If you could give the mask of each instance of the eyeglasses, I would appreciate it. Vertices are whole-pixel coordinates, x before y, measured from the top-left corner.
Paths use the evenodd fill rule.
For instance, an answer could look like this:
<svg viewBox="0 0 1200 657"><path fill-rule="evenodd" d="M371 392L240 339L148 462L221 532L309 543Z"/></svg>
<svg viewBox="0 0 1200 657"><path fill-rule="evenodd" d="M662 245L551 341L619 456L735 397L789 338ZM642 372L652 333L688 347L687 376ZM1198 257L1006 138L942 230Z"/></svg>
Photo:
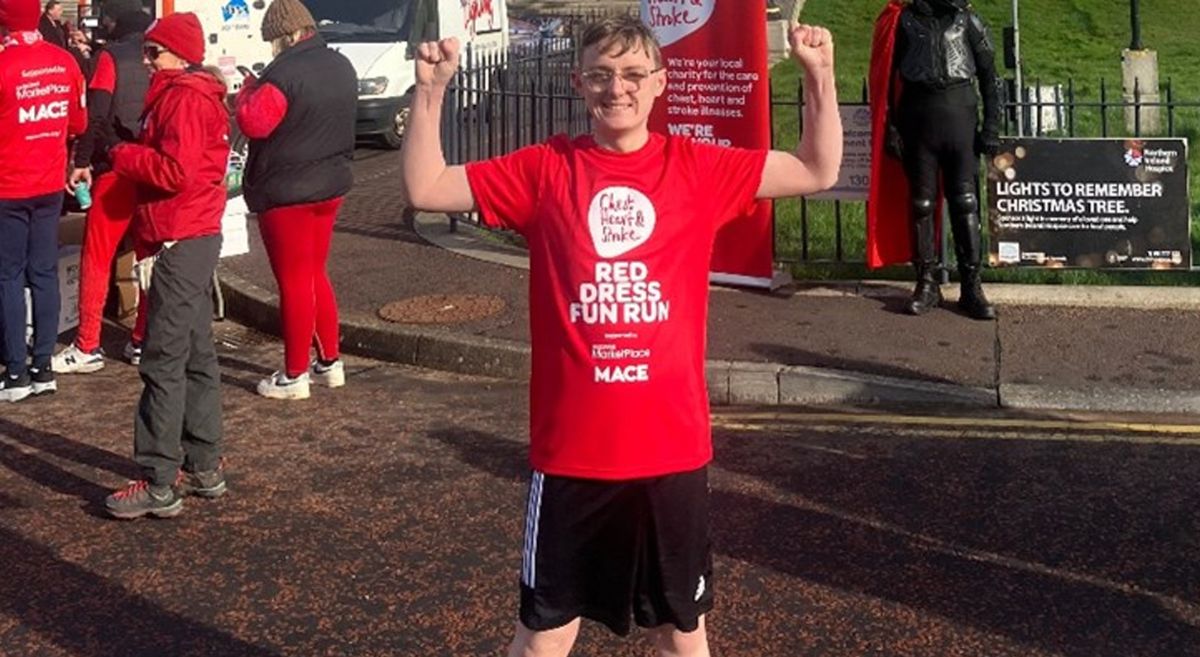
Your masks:
<svg viewBox="0 0 1200 657"><path fill-rule="evenodd" d="M603 68L591 69L581 72L580 76L590 90L594 92L599 92L610 88L614 79L618 77L629 87L636 91L640 89L642 84L654 73L661 71L663 67L650 70L644 69L626 69L619 72Z"/></svg>
<svg viewBox="0 0 1200 657"><path fill-rule="evenodd" d="M156 61L164 52L168 52L166 49L151 45L145 45L142 50L144 57L150 61Z"/></svg>

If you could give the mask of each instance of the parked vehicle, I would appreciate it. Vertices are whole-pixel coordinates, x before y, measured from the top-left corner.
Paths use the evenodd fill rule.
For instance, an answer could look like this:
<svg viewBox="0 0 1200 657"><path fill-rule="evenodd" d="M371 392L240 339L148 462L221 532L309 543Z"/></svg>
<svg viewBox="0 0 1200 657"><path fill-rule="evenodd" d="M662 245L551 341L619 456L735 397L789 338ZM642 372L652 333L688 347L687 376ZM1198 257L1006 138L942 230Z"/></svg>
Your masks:
<svg viewBox="0 0 1200 657"><path fill-rule="evenodd" d="M466 58L506 53L510 41L507 0L302 0L316 19L321 37L352 62L359 78L357 128L358 135L373 138L389 148L400 148L415 82L412 52L415 42L457 36L463 43ZM246 67L257 74L270 62L272 55L270 45L261 39L261 22L270 0L144 0L156 17L184 11L196 12L208 34L206 64L218 67L226 77L231 93L235 93L244 81L238 67Z"/></svg>
<svg viewBox="0 0 1200 657"><path fill-rule="evenodd" d="M312 0L303 0L318 22L320 33L332 47L350 59L359 76L358 134L373 137L389 148L397 148L401 145L415 83L412 54L416 42L457 36L464 44L464 50L477 54L505 52L509 43L507 5L506 0Z"/></svg>

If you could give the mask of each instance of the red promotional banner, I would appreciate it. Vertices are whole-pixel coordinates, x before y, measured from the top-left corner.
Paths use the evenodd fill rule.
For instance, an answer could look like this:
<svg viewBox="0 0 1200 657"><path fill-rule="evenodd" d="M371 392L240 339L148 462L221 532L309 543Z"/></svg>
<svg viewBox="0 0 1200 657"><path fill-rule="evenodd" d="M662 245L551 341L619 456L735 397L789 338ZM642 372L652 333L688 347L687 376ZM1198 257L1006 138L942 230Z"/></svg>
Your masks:
<svg viewBox="0 0 1200 657"><path fill-rule="evenodd" d="M744 0L641 0L641 16L662 44L669 85L650 117L651 130L692 137L700 141L721 145L760 149L771 147L770 107L765 2ZM774 232L771 202L758 203L754 213L731 222L718 234L711 267L713 281L745 285L770 286L773 273Z"/></svg>

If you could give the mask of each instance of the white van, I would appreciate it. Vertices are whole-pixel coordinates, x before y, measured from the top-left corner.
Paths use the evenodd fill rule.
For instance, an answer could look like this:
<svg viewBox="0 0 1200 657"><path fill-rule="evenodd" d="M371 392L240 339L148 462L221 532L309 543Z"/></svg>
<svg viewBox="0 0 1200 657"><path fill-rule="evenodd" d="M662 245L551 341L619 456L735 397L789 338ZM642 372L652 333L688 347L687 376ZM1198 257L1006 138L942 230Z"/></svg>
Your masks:
<svg viewBox="0 0 1200 657"><path fill-rule="evenodd" d="M178 12L191 12L197 15L206 34L206 65L215 66L222 71L231 92L236 92L243 84L243 77L238 71L238 67L245 67L259 73L272 59L271 45L262 40L261 26L268 0L154 0L154 16L159 17Z"/></svg>
<svg viewBox="0 0 1200 657"><path fill-rule="evenodd" d="M506 0L302 0L316 19L321 36L352 62L359 79L357 134L375 138L390 148L400 148L415 80L410 41L458 37L474 56L490 56L506 52L509 42L509 20ZM190 10L198 15L207 35L206 63L222 69L232 93L243 84L237 68L243 66L259 73L271 60L271 47L261 39L261 22L269 0L153 0L156 17Z"/></svg>
<svg viewBox="0 0 1200 657"><path fill-rule="evenodd" d="M411 97L415 83L412 50L415 41L458 37L476 55L506 52L509 41L509 23L506 0L318 0L302 0L316 18L322 38L351 61L359 77L359 93L357 134L373 136L390 148L399 148L407 119Z"/></svg>

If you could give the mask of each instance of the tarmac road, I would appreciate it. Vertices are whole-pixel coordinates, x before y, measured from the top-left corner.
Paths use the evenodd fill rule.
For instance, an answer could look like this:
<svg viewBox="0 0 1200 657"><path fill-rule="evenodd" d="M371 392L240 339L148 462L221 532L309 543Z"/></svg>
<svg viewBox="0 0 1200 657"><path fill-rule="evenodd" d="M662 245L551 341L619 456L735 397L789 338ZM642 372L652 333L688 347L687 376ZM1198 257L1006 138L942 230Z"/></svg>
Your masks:
<svg viewBox="0 0 1200 657"><path fill-rule="evenodd" d="M137 473L129 460L132 410L141 385L133 368L116 362L97 375L62 377L60 394L0 408L0 653L13 657L500 655L512 631L527 472L525 454L526 392L521 383L447 374L354 358L347 389L317 391L307 403L270 402L253 396L252 385L280 360L279 345L268 337L226 322L218 326L224 378L230 494L215 502L190 499L182 516L168 521L113 522L100 512L103 495ZM1200 469L1200 427L1167 418L1003 414L915 416L872 410L726 408L717 413L712 483L718 605L709 622L716 655L727 656L944 656L1181 657L1200 654L1200 578L1196 476ZM587 623L574 655L649 655L646 641L617 639ZM119 352L122 335L107 335L109 353Z"/></svg>

